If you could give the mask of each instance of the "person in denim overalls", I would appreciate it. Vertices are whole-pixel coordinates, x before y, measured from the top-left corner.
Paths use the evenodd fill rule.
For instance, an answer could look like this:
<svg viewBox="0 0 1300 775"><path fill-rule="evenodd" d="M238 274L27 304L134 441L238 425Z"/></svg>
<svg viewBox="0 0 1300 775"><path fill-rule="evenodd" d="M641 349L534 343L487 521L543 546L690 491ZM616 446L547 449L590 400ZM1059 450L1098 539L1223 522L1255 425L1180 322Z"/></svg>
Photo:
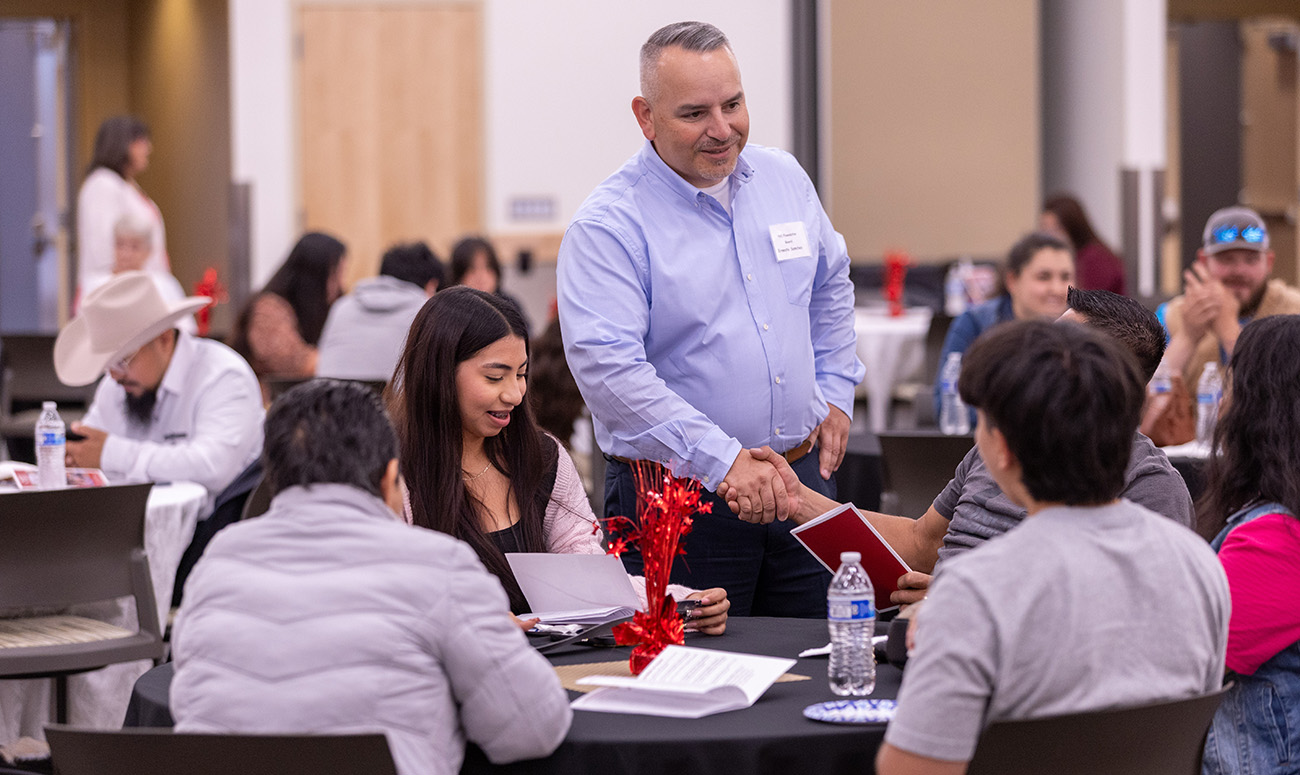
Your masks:
<svg viewBox="0 0 1300 775"><path fill-rule="evenodd" d="M1229 401L1215 434L1215 452L1208 463L1206 492L1198 503L1198 514L1225 569L1233 597L1227 656L1228 680L1236 682L1217 712L1206 742L1203 771L1207 775L1226 773L1300 773L1300 517L1300 373L1300 315L1282 315L1256 320L1243 329L1230 363Z"/></svg>

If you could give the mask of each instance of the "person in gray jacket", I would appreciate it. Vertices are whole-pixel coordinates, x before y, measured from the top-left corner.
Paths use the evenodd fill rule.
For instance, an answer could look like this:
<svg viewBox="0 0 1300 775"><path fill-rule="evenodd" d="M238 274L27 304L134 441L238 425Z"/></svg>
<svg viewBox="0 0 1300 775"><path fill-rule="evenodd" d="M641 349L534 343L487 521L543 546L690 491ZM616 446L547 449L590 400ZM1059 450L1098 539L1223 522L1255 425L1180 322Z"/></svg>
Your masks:
<svg viewBox="0 0 1300 775"><path fill-rule="evenodd" d="M442 285L444 274L443 263L424 242L393 245L383 256L379 276L359 281L350 293L337 300L331 307L318 344L317 377L385 382L391 378L411 323L422 306Z"/></svg>
<svg viewBox="0 0 1300 775"><path fill-rule="evenodd" d="M549 663L532 648L509 614L503 589L467 545L442 533L410 527L401 521L396 437L378 398L361 385L320 379L291 389L272 406L266 418L263 463L274 498L265 516L233 525L217 535L190 577L171 638L176 669L169 699L178 732L339 733L371 730L385 732L399 774L457 773L462 763L465 739L475 742L495 764L549 755L564 738L572 718L566 695Z"/></svg>

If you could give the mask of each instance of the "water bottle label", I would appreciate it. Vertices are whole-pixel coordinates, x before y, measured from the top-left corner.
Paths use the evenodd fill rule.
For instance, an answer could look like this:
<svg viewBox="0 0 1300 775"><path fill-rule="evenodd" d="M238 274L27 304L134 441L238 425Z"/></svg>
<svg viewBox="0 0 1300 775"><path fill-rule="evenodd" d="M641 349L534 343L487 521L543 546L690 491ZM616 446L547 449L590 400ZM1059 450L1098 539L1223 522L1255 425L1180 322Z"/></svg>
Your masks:
<svg viewBox="0 0 1300 775"><path fill-rule="evenodd" d="M63 445L66 441L64 433L53 431L43 431L40 435L38 442L38 446L52 446Z"/></svg>
<svg viewBox="0 0 1300 775"><path fill-rule="evenodd" d="M1219 400L1219 394L1215 393L1199 393L1197 397L1198 403L1208 405L1213 404Z"/></svg>
<svg viewBox="0 0 1300 775"><path fill-rule="evenodd" d="M828 600L828 619L835 621L860 621L874 619L876 615L873 601L868 598L851 600Z"/></svg>

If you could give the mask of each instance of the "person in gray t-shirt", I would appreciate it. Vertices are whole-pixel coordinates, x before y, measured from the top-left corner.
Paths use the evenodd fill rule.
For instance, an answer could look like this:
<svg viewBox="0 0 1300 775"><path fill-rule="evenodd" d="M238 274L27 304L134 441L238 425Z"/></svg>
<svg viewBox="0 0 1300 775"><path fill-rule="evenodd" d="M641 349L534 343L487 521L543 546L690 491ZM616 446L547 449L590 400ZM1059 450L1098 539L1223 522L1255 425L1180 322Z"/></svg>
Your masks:
<svg viewBox="0 0 1300 775"><path fill-rule="evenodd" d="M975 447L956 468L953 478L933 502L933 510L949 522L938 552L938 563L943 562L1015 527L1025 516L1025 510L1012 502L1001 490L988 472ZM1192 500L1183 479L1161 451L1144 435L1135 432L1125 475L1124 498L1171 519L1181 525L1191 528L1193 513Z"/></svg>
<svg viewBox="0 0 1300 775"><path fill-rule="evenodd" d="M927 600L916 615L915 645L876 767L880 774L964 772L984 728L993 721L1042 717L1195 696L1217 689L1222 682L1230 601L1226 577L1210 547L1196 533L1123 498L1127 457L1146 393L1137 362L1111 339L1079 326L1028 321L1011 323L982 337L968 352L959 383L962 398L977 411L976 444L987 475L1006 500L1026 510L1022 526L942 564ZM1120 655L1125 668L1115 669L1115 655Z"/></svg>
<svg viewBox="0 0 1300 775"><path fill-rule="evenodd" d="M1025 510L1011 502L989 475L975 448L958 467L953 478L920 519L869 512L863 513L914 572L904 575L892 596L895 603L908 604L923 598L937 564L1015 527L1025 517ZM1102 290L1082 291L1070 287L1067 298L1070 307L1060 320L1082 323L1111 337L1136 358L1145 380L1149 380L1159 364L1165 348L1164 331L1154 314L1132 299ZM1184 481L1160 450L1136 430L1136 423L1128 430L1133 434L1122 496L1187 527L1192 522L1192 502ZM800 486L796 478L785 473L778 457L765 451L750 451L754 456L771 461L782 471L787 490L799 494L800 506L791 518L802 524L838 506L833 500Z"/></svg>

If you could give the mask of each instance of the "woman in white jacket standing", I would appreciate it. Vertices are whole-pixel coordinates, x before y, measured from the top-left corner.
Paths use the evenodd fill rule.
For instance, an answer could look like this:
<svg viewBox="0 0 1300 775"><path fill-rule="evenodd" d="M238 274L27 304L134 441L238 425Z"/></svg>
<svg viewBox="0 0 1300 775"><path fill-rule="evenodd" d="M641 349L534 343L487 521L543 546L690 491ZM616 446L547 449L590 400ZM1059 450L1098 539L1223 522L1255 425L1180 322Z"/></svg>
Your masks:
<svg viewBox="0 0 1300 775"><path fill-rule="evenodd" d="M92 160L78 196L77 215L78 275L78 300L112 277L114 263L114 227L124 217L148 226L151 247L142 269L169 274L170 267L165 245L165 234L162 215L155 203L139 187L136 178L147 168L152 147L148 126L136 117L122 115L106 119L97 130Z"/></svg>

